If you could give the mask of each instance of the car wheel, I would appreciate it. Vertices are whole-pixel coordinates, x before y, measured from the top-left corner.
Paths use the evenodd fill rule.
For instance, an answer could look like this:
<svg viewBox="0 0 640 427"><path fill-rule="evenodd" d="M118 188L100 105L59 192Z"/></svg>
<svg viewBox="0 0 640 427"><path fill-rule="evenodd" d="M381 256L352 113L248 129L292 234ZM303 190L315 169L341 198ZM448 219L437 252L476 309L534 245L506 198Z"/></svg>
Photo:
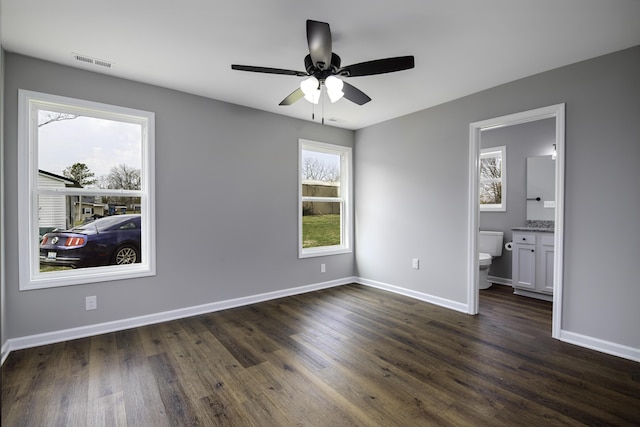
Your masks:
<svg viewBox="0 0 640 427"><path fill-rule="evenodd" d="M137 262L139 259L139 257L137 249L131 246L126 245L118 248L115 252L113 256L112 263L116 265L132 264Z"/></svg>

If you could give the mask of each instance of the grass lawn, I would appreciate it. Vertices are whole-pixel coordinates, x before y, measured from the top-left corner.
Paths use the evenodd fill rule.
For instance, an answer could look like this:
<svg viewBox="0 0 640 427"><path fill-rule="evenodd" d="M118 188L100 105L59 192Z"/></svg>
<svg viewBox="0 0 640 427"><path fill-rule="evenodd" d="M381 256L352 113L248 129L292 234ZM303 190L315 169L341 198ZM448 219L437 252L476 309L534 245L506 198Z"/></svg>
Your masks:
<svg viewBox="0 0 640 427"><path fill-rule="evenodd" d="M340 214L328 214L326 215L311 215L303 216L302 220L303 236L303 248L326 246L340 245Z"/></svg>
<svg viewBox="0 0 640 427"><path fill-rule="evenodd" d="M59 266L55 266L40 264L40 271L41 273L45 272L56 271L71 270L72 268L71 267Z"/></svg>

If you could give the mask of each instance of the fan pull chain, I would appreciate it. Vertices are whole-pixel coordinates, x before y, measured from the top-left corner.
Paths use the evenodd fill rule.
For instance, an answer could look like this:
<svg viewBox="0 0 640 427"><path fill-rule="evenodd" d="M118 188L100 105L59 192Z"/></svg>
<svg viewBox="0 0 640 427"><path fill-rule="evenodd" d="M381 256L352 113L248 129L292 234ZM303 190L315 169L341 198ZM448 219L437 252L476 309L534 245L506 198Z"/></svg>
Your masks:
<svg viewBox="0 0 640 427"><path fill-rule="evenodd" d="M321 104L322 102L321 109L322 116L321 120L321 124L325 125L324 124L324 101L325 97L323 95L321 91Z"/></svg>

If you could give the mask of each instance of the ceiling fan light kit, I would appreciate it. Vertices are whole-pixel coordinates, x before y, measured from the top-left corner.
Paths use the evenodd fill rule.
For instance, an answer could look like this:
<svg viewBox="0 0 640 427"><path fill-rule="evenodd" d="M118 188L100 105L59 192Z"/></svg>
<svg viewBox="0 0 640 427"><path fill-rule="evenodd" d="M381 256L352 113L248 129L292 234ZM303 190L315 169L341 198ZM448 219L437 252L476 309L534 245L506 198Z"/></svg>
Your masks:
<svg viewBox="0 0 640 427"><path fill-rule="evenodd" d="M318 104L321 97L323 84L331 103L336 102L343 97L358 105L364 105L372 99L351 84L345 82L336 76L345 78L374 75L400 71L414 68L414 56L405 56L368 61L340 68L341 62L340 57L332 51L332 39L329 24L317 21L307 20L306 24L309 53L304 59L305 68L306 72L284 69L233 64L231 68L235 70L274 74L289 75L308 78L302 81L297 89L280 102L280 105L290 105L303 98L314 104Z"/></svg>

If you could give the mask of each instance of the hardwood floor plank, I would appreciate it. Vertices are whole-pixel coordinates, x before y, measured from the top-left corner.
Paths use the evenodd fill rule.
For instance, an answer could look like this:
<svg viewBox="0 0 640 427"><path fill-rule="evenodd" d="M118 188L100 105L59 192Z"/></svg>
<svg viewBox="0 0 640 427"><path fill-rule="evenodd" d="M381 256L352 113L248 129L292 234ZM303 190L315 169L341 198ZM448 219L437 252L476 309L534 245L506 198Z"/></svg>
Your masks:
<svg viewBox="0 0 640 427"><path fill-rule="evenodd" d="M167 411L161 399L157 384L140 338L138 329L116 332L116 338L124 401L126 406L126 417L128 426L169 426Z"/></svg>
<svg viewBox="0 0 640 427"><path fill-rule="evenodd" d="M83 427L86 422L88 395L89 357L90 339L81 339L66 342L64 350L65 357L61 358L57 370L53 386L52 401L46 418L53 421L54 425L74 426Z"/></svg>
<svg viewBox="0 0 640 427"><path fill-rule="evenodd" d="M99 427L115 427L127 425L125 404L124 397L122 392L118 392L94 398L88 402L86 426Z"/></svg>
<svg viewBox="0 0 640 427"><path fill-rule="evenodd" d="M182 373L176 369L176 364L167 353L160 353L149 357L149 364L158 386L158 390L164 406L169 424L173 426L195 426L200 424L196 411L182 383L183 380Z"/></svg>
<svg viewBox="0 0 640 427"><path fill-rule="evenodd" d="M2 368L2 426L168 426L179 425L228 426L452 426L597 425L640 426L640 364L551 339L551 303L514 295L508 286L494 286L480 293L480 315L471 316L384 291L353 284L80 340L12 352Z"/></svg>
<svg viewBox="0 0 640 427"><path fill-rule="evenodd" d="M193 360L201 366L208 368L198 370L211 394L200 399L200 404L206 410L208 418L212 421L213 425L264 425L266 420L271 420L272 425L287 425L291 423L281 410L265 396L262 389L249 370L244 368L206 326L203 319L185 319L180 321L194 338L194 351L198 356Z"/></svg>

